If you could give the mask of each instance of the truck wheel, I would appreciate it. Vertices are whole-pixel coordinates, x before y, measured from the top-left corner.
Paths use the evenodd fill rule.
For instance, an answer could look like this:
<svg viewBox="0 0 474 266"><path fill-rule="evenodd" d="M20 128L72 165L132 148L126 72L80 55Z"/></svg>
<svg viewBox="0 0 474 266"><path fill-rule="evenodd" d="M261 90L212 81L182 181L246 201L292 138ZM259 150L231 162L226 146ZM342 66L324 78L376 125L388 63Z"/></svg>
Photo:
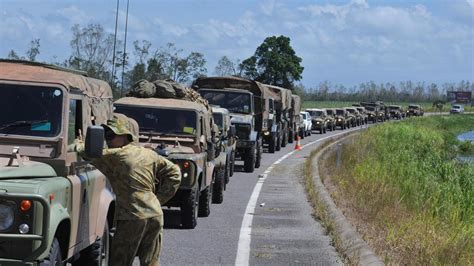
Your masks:
<svg viewBox="0 0 474 266"><path fill-rule="evenodd" d="M286 145L288 142L288 137L285 132L283 135L283 140L281 141L281 145L282 147L286 147Z"/></svg>
<svg viewBox="0 0 474 266"><path fill-rule="evenodd" d="M225 180L224 186L224 190L226 190L226 186L229 182L230 180L229 176L230 178L230 168L231 166L230 161L230 157L226 162L224 174L224 182ZM215 189L213 192L214 193Z"/></svg>
<svg viewBox="0 0 474 266"><path fill-rule="evenodd" d="M258 141L257 144L256 158L255 163L255 168L259 168L261 164L262 152L262 145L261 141Z"/></svg>
<svg viewBox="0 0 474 266"><path fill-rule="evenodd" d="M246 158L244 160L244 168L245 172L247 172L251 173L254 171L256 158L256 151L255 146L252 146L251 148L247 150L246 154Z"/></svg>
<svg viewBox="0 0 474 266"><path fill-rule="evenodd" d="M81 252L80 257L76 262L72 263L73 266L86 266L90 265L95 266L99 266L108 265L109 258L110 238L110 234L108 224L106 221L105 225L103 235L100 239L96 240L93 244Z"/></svg>
<svg viewBox="0 0 474 266"><path fill-rule="evenodd" d="M293 143L294 140L293 131L290 131L289 134L288 139L288 143Z"/></svg>
<svg viewBox="0 0 474 266"><path fill-rule="evenodd" d="M49 253L47 258L43 259L45 260L38 265L42 266L51 266L62 265L62 258L60 246L59 241L56 237L53 240Z"/></svg>
<svg viewBox="0 0 474 266"><path fill-rule="evenodd" d="M225 170L223 169L218 169L216 174L215 181L213 187L212 199L212 203L216 203L219 204L223 202L223 196L225 184L224 182L225 176Z"/></svg>
<svg viewBox="0 0 474 266"><path fill-rule="evenodd" d="M200 193L199 201L198 214L199 217L207 217L210 215L210 211L213 191L213 185L211 184L205 188L205 190ZM217 178L215 175L214 180Z"/></svg>
<svg viewBox="0 0 474 266"><path fill-rule="evenodd" d="M235 152L231 152L230 164L230 168L229 175L230 176L232 177L234 173L235 157Z"/></svg>
<svg viewBox="0 0 474 266"><path fill-rule="evenodd" d="M280 136L277 138L276 144L276 148L275 146L276 151L280 151L281 149L281 141L282 143Z"/></svg>
<svg viewBox="0 0 474 266"><path fill-rule="evenodd" d="M271 141L270 139L269 148L269 153L275 153L276 145L277 141L276 137L272 137Z"/></svg>
<svg viewBox="0 0 474 266"><path fill-rule="evenodd" d="M183 228L188 229L192 229L196 227L197 223L198 204L199 192L199 188L197 185L195 188L188 191L183 191L183 196L181 204L181 221Z"/></svg>

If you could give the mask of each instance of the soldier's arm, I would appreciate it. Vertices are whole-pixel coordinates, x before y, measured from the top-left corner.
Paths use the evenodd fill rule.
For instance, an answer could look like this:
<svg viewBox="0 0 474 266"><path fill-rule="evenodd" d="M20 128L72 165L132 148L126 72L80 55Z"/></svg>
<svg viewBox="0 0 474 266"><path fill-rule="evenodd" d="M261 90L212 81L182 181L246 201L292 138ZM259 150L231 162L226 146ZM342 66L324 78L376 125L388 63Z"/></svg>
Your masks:
<svg viewBox="0 0 474 266"><path fill-rule="evenodd" d="M156 195L161 204L165 204L168 200L172 198L178 189L181 181L181 172L179 167L170 161L158 155L157 164L156 178L159 179L160 184L158 190L156 191Z"/></svg>
<svg viewBox="0 0 474 266"><path fill-rule="evenodd" d="M85 150L85 146L84 142L80 139L76 139L72 145L71 143L68 147L68 151L74 151L76 152L82 157L86 160L91 161L91 164L95 166L98 169L105 174L107 174L112 170L110 166L111 157L119 151L119 148L104 148L103 150L103 154L101 158L95 158L91 159L86 157Z"/></svg>

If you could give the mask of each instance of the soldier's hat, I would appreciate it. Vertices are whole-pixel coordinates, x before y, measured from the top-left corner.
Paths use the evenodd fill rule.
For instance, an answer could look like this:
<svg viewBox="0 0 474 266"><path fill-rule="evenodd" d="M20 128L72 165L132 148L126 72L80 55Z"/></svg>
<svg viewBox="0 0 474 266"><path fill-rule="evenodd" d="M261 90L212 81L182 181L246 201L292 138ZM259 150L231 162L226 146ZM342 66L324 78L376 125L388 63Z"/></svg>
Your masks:
<svg viewBox="0 0 474 266"><path fill-rule="evenodd" d="M107 120L107 123L101 125L105 128L103 129L108 129L112 131L115 135L128 135L129 140L133 142L136 137L132 133L132 131L129 119L125 115L121 114L114 114L114 115L111 120Z"/></svg>

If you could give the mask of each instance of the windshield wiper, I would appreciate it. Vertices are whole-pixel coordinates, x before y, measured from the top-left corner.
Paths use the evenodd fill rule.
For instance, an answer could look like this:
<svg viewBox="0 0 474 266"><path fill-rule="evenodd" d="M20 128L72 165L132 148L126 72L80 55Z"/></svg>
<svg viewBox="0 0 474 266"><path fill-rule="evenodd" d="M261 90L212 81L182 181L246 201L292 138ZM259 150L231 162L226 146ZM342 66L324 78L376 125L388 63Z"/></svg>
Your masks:
<svg viewBox="0 0 474 266"><path fill-rule="evenodd" d="M16 121L11 123L5 124L0 127L0 131L1 131L8 128L14 128L18 127L29 126L35 124L45 123L48 121L46 120L25 120L23 121Z"/></svg>

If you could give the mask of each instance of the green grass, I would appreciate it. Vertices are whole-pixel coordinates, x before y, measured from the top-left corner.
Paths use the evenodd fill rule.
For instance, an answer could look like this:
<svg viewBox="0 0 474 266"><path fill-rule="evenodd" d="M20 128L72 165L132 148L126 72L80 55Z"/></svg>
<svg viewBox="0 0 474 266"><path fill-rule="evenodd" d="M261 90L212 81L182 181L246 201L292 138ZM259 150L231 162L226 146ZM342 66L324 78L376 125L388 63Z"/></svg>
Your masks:
<svg viewBox="0 0 474 266"><path fill-rule="evenodd" d="M353 106L351 105L359 102L329 101L304 101L302 105L302 110L309 108L333 108L344 107ZM385 102L386 105L400 105L406 108L409 104L417 104L422 106L425 112L437 112L438 110L432 107L432 102L420 102L416 103L408 102ZM450 104L444 104L442 111L445 112L449 112L450 108ZM470 111L474 109L470 106L466 106L466 111Z"/></svg>
<svg viewBox="0 0 474 266"><path fill-rule="evenodd" d="M466 265L474 262L474 165L459 162L455 159L462 149L463 144L455 138L459 134L474 129L474 115L457 115L455 116L437 116L411 119L396 123L388 123L370 128L362 134L353 143L343 146L343 167L337 171L333 178L354 207L366 220L371 222L383 236L385 248L391 254L398 254L388 263L403 264L455 264ZM381 257L394 257L383 253Z"/></svg>

